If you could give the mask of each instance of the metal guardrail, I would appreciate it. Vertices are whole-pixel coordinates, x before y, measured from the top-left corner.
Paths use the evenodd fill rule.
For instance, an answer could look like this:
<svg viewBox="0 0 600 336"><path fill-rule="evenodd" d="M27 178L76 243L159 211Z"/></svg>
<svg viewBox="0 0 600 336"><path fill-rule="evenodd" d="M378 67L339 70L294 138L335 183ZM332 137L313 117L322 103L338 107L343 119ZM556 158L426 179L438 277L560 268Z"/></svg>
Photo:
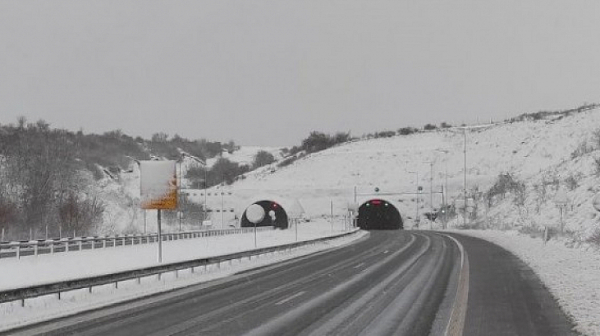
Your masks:
<svg viewBox="0 0 600 336"><path fill-rule="evenodd" d="M20 258L24 256L36 256L42 254L52 254L60 252L80 251L87 249L93 249L153 243L159 242L157 234L151 234L149 235L98 236L90 237L75 237L20 241L0 242L0 259L13 257ZM254 232L254 227L246 227L242 228L182 232L174 233L162 233L162 242L167 241L208 237ZM275 228L270 227L258 227L257 231L265 231L272 230Z"/></svg>
<svg viewBox="0 0 600 336"><path fill-rule="evenodd" d="M0 291L0 303L17 301L21 301L21 305L24 306L25 300L41 296L57 294L60 301L60 293L87 288L91 294L93 287L114 284L117 289L119 282L137 279L138 283L141 283L141 278L157 275L160 278L163 273L175 272L190 269L193 274L197 267L212 265L216 264L220 267L221 263L238 259L248 258L274 252L289 250L300 247L334 239L357 233L359 229L354 230L337 235L306 241L258 249L225 255L167 264L111 274L89 277L23 288L11 289L13 290Z"/></svg>

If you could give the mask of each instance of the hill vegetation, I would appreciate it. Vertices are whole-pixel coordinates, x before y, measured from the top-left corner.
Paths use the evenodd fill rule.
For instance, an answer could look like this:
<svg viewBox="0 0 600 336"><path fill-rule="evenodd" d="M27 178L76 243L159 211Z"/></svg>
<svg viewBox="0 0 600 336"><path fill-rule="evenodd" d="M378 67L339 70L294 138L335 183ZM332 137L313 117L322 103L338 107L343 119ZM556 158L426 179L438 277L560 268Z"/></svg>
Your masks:
<svg viewBox="0 0 600 336"><path fill-rule="evenodd" d="M189 140L176 135L170 138L165 133L157 133L149 140L129 136L118 130L98 135L51 128L49 124L42 120L30 123L21 116L16 124L0 125L0 229L3 233L3 238L22 239L28 237L58 236L69 234L86 235L95 233L102 222L105 205L101 197L93 192L92 184L103 179L118 180L120 172L129 171L134 160L146 160L154 158L180 159L183 152L203 160L216 156L224 151L233 152L238 148L233 141L225 144L203 140ZM247 170L225 159L220 159L209 172L212 179L209 183L216 184L221 181L231 182L233 177Z"/></svg>
<svg viewBox="0 0 600 336"><path fill-rule="evenodd" d="M122 173L131 171L135 160L162 159L180 160L184 155L193 157L200 162L215 158L215 163L209 167L202 166L188 167L186 176L192 188L211 187L222 183L231 185L235 180L245 178L245 174L251 170L274 164L280 168L289 165L299 158L345 143L359 140L348 132L339 132L331 135L316 131L312 132L297 146L282 150L284 157L278 162L271 153L264 151L258 152L250 164L240 164L223 157L222 153L234 153L239 147L232 141L225 143L209 141L205 139L192 140L176 135L170 136L164 133L156 133L149 139L128 136L118 129L102 134L85 134L82 130L75 132L52 128L46 121L29 122L21 116L14 124L0 125L0 228L4 233L3 238L20 239L31 237L56 236L75 233L79 235L97 233L102 223L106 208L105 200L91 186L106 180L118 182ZM533 120L554 120L600 107L600 104L586 104L574 109L526 113L506 121L510 123ZM361 139L386 138L447 129L453 126L443 121L440 125L426 124L422 128L402 127L394 131L382 131L364 135ZM506 193L520 194L523 188L519 181L510 180L509 175L501 175L496 186L486 193L488 205L504 198ZM571 155L572 160L599 148L595 143L588 141L581 144ZM580 181L574 176L568 176L569 189L577 187ZM595 164L600 173L600 158Z"/></svg>

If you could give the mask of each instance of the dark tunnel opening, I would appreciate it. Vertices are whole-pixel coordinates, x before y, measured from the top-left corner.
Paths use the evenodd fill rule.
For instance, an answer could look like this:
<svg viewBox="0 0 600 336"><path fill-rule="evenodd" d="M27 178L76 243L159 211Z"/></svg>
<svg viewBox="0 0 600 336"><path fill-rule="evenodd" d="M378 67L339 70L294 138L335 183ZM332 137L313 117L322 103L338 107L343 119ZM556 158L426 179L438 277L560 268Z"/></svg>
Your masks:
<svg viewBox="0 0 600 336"><path fill-rule="evenodd" d="M256 224L257 227L268 226L274 226L275 228L284 229L288 228L288 218L287 214L285 210L279 203L272 201L266 200L253 203L259 205L264 209L265 213L264 219L260 222ZM246 211L244 211L241 221L241 227L254 227L254 223L249 221L246 216Z"/></svg>
<svg viewBox="0 0 600 336"><path fill-rule="evenodd" d="M366 230L394 230L403 229L403 223L402 218L398 210L390 203L384 200L378 199L373 199L363 204L359 207L357 223L359 228Z"/></svg>

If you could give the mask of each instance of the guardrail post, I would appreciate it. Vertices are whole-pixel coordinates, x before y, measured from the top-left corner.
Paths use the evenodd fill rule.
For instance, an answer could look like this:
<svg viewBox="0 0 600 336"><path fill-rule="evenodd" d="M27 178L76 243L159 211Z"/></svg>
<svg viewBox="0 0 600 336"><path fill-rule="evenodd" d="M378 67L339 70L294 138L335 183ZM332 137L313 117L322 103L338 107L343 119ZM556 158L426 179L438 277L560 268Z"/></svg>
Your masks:
<svg viewBox="0 0 600 336"><path fill-rule="evenodd" d="M118 246L116 245L117 239L115 238L117 237L113 238L113 247L114 247Z"/></svg>
<svg viewBox="0 0 600 336"><path fill-rule="evenodd" d="M82 251L82 248L83 242L81 237L78 242L79 250L80 251Z"/></svg>
<svg viewBox="0 0 600 336"><path fill-rule="evenodd" d="M106 238L105 238L103 239L102 240L102 244L103 244L102 248L106 248Z"/></svg>
<svg viewBox="0 0 600 336"><path fill-rule="evenodd" d="M34 248L34 256L37 256L38 254L38 244L37 240L34 244L33 242Z"/></svg>
<svg viewBox="0 0 600 336"><path fill-rule="evenodd" d="M17 249L16 253L17 259L20 259L20 245L17 245Z"/></svg>
<svg viewBox="0 0 600 336"><path fill-rule="evenodd" d="M69 252L69 242L67 241L65 241L65 252Z"/></svg>

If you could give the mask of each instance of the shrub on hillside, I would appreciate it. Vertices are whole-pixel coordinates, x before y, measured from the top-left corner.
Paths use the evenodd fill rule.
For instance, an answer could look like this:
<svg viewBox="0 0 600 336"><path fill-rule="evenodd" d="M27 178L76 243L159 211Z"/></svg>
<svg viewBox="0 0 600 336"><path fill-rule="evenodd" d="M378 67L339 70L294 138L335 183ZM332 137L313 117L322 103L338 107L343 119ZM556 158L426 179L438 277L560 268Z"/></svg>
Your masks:
<svg viewBox="0 0 600 336"><path fill-rule="evenodd" d="M600 158L594 158L594 167L596 176L600 176Z"/></svg>
<svg viewBox="0 0 600 336"><path fill-rule="evenodd" d="M526 195L526 187L524 183L515 179L510 173L505 173L499 175L495 183L484 195L490 208L494 204L494 200L498 197L504 199L507 193L513 194L515 198L514 200L516 205L524 206Z"/></svg>
<svg viewBox="0 0 600 336"><path fill-rule="evenodd" d="M225 158L219 158L209 171L207 176L208 182L208 186L213 186L222 183L230 184L233 183L238 175L242 175L250 170L248 166L244 165L240 165Z"/></svg>
<svg viewBox="0 0 600 336"><path fill-rule="evenodd" d="M373 137L376 138L388 138L392 137L396 135L396 132L392 131L380 131L382 132L378 132L374 133Z"/></svg>
<svg viewBox="0 0 600 336"><path fill-rule="evenodd" d="M64 200L62 200L58 208L58 214L62 231L70 233L73 232L79 235L89 235L95 233L96 226L102 223L102 216L105 210L105 205L97 197L89 198L78 196L71 191Z"/></svg>
<svg viewBox="0 0 600 336"><path fill-rule="evenodd" d="M578 146L571 154L571 159L574 159L582 156L589 153L593 152L595 149L593 145L592 145L587 141L582 141Z"/></svg>
<svg viewBox="0 0 600 336"><path fill-rule="evenodd" d="M574 176L576 175L571 175L567 177L564 182L568 189L569 190L571 191L579 187L579 183L580 175Z"/></svg>
<svg viewBox="0 0 600 336"><path fill-rule="evenodd" d="M433 124L427 124L422 128L425 128L423 129L427 131L436 130L437 128L437 126Z"/></svg>
<svg viewBox="0 0 600 336"><path fill-rule="evenodd" d="M274 156L270 153L266 151L262 150L260 150L255 154L254 159L252 164L252 168L254 169L273 163L275 160Z"/></svg>
<svg viewBox="0 0 600 336"><path fill-rule="evenodd" d="M598 246L600 246L600 228L596 228L592 235L586 240L589 243L594 244Z"/></svg>
<svg viewBox="0 0 600 336"><path fill-rule="evenodd" d="M320 151L328 148L333 145L329 136L323 133L314 131L310 133L309 137L308 137L302 141L302 148L308 152L308 153L312 153Z"/></svg>
<svg viewBox="0 0 600 336"><path fill-rule="evenodd" d="M411 127L405 127L398 129L397 133L399 134L397 135L408 135L419 132L418 131L418 129Z"/></svg>
<svg viewBox="0 0 600 336"><path fill-rule="evenodd" d="M321 132L313 131L307 138L302 141L302 145L299 149L307 152L308 153L314 153L351 140L350 133L345 133L341 132L337 133L333 136L331 136ZM295 154L295 146L290 152L291 154Z"/></svg>
<svg viewBox="0 0 600 336"><path fill-rule="evenodd" d="M297 157L295 156L291 156L284 159L277 164L278 167L285 167L290 165L297 160Z"/></svg>

